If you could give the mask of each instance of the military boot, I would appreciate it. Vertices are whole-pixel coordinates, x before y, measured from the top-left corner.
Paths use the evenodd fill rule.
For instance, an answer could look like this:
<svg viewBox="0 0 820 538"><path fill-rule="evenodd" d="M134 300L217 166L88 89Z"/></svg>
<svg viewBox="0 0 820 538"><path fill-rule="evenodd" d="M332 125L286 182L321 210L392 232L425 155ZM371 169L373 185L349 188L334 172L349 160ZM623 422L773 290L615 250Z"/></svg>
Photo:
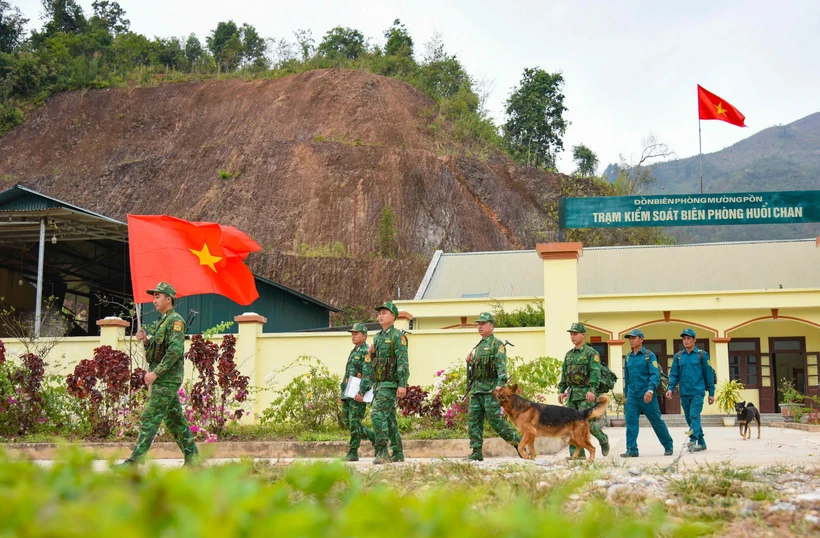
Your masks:
<svg viewBox="0 0 820 538"><path fill-rule="evenodd" d="M345 461L349 461L353 462L355 461L359 461L358 450L356 449L349 449L348 453L344 456L343 460Z"/></svg>
<svg viewBox="0 0 820 538"><path fill-rule="evenodd" d="M465 461L483 461L483 453L481 449L474 449L470 455L465 458L464 457Z"/></svg>
<svg viewBox="0 0 820 538"><path fill-rule="evenodd" d="M386 447L382 447L376 449L375 459L373 460L373 464L378 465L391 462L391 460Z"/></svg>
<svg viewBox="0 0 820 538"><path fill-rule="evenodd" d="M391 463L392 462L404 462L405 460L404 456L403 451L396 451L398 452L393 452L390 458Z"/></svg>
<svg viewBox="0 0 820 538"><path fill-rule="evenodd" d="M128 458L121 462L116 464L112 465L113 468L120 468L118 469L126 468L134 466L144 465L144 463L139 461Z"/></svg>

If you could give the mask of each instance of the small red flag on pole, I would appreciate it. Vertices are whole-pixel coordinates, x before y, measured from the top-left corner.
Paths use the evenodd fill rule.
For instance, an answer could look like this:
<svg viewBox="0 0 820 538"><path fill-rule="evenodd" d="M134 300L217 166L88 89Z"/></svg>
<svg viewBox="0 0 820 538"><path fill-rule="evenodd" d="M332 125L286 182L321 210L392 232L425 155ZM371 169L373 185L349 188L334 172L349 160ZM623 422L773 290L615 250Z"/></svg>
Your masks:
<svg viewBox="0 0 820 538"><path fill-rule="evenodd" d="M740 127L746 127L744 123L746 117L740 111L723 99L698 85L698 97L699 119L704 120L721 120Z"/></svg>
<svg viewBox="0 0 820 538"><path fill-rule="evenodd" d="M206 222L192 222L164 215L132 215L128 214L129 245L132 285L135 303L151 302L152 297L145 292L163 280L175 287L179 296L213 293L225 296L242 305L249 305L259 297L253 275L244 262L249 253L258 251L262 248L247 235L233 227Z"/></svg>

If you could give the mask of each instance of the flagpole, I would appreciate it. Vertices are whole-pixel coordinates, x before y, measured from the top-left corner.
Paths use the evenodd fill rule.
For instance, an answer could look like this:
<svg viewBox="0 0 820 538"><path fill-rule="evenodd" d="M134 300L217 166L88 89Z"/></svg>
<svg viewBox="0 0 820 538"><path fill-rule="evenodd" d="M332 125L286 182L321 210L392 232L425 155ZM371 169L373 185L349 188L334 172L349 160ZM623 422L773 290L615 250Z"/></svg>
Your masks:
<svg viewBox="0 0 820 538"><path fill-rule="evenodd" d="M702 144L701 125L701 121L699 118L699 151L700 173L700 193L703 194L703 177L702 156Z"/></svg>

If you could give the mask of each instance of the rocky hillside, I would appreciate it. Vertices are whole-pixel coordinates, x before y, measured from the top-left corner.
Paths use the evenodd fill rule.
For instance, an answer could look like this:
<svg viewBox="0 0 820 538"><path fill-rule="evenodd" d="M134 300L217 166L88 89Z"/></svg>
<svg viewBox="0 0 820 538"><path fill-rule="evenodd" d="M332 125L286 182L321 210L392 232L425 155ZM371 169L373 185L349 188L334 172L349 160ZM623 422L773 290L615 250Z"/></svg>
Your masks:
<svg viewBox="0 0 820 538"><path fill-rule="evenodd" d="M296 245L319 246L338 242L353 260L368 259L375 251L379 214L388 205L395 209L399 257L410 264L400 271L402 280L367 292L363 304L395 294L398 286L411 296L434 249L473 251L532 247L538 241L555 239L555 206L558 195L596 187L583 183L569 185L564 177L517 166L501 153L491 151L486 159L469 158L443 129L434 128L433 102L404 82L353 70L319 70L274 80L233 80L74 92L56 95L25 122L0 139L0 176L10 185L17 182L77 205L124 221L126 213L168 214L191 220L207 220L235 226L255 238L273 258L262 254L251 260L252 266L270 278L286 283L315 282L299 289L338 305L352 299L344 281L314 284L330 276L327 263L345 266L353 261L316 263L314 258L283 261L282 254L293 253Z"/></svg>

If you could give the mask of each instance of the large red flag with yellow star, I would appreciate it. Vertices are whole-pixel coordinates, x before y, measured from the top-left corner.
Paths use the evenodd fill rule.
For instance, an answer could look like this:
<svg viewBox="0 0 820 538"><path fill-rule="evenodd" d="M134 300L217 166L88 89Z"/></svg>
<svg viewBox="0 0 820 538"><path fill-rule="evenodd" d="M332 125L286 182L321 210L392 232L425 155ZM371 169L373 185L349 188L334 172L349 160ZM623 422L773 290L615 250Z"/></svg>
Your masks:
<svg viewBox="0 0 820 538"><path fill-rule="evenodd" d="M721 98L710 92L698 85L698 96L699 118L703 120L721 120L737 126L744 127L745 116L733 106Z"/></svg>
<svg viewBox="0 0 820 538"><path fill-rule="evenodd" d="M213 293L225 296L242 305L250 305L258 296L254 276L244 262L249 253L258 251L262 248L247 235L233 227L207 222L192 222L164 215L132 215L128 214L128 227L132 287L136 303L150 302L153 298L145 292L155 287L159 282L164 281L172 285L180 296Z"/></svg>

